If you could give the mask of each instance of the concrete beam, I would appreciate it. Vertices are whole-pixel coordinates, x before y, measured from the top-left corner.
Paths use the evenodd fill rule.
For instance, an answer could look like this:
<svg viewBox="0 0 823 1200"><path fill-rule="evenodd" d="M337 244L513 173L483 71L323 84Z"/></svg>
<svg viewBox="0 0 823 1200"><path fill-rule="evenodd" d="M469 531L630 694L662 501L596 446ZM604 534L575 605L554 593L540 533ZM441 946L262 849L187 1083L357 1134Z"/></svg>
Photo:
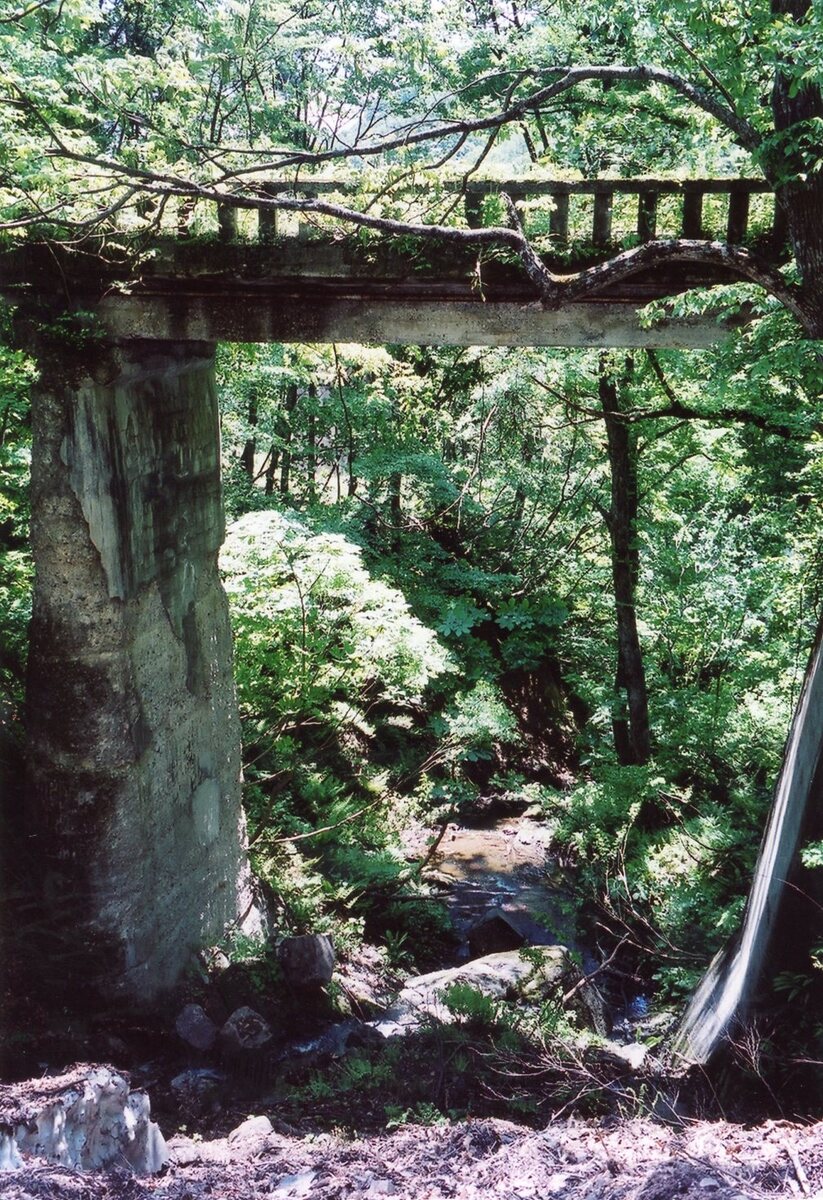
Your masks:
<svg viewBox="0 0 823 1200"><path fill-rule="evenodd" d="M263 290L243 295L230 288L223 295L182 293L170 295L113 294L102 299L96 310L114 340L157 339L245 342L347 342L385 344L658 348L663 349L706 349L728 333L727 327L708 317L670 320L649 329L641 328L637 305L613 301L578 303L556 312L546 312L535 302L440 299L395 300L387 297L354 298L295 295L270 297Z"/></svg>

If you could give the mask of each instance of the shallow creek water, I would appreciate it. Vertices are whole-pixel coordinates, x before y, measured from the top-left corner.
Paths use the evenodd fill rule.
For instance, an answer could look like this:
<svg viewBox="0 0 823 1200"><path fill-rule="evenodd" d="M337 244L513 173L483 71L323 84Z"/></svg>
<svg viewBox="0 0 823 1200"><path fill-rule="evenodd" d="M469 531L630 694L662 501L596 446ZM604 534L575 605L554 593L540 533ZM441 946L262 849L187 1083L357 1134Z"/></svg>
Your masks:
<svg viewBox="0 0 823 1200"><path fill-rule="evenodd" d="M471 929L494 910L513 915L530 945L562 944L578 954L585 973L597 968L597 959L577 934L577 906L571 886L550 852L551 830L546 824L524 816L506 817L483 827L449 826L423 878L443 888L441 899L447 908L460 942L455 958L457 964L472 957L468 939ZM612 998L611 1015L617 1040L633 1040L635 1023L649 1016L649 1002L644 994L630 988L625 996Z"/></svg>
<svg viewBox="0 0 823 1200"><path fill-rule="evenodd" d="M423 878L444 888L442 897L461 942L457 960L469 957L468 934L473 926L491 911L498 910L518 916L533 944L553 944L576 945L573 905L557 876L557 870L548 852L550 833L546 826L527 817L507 817L481 829L450 824Z"/></svg>

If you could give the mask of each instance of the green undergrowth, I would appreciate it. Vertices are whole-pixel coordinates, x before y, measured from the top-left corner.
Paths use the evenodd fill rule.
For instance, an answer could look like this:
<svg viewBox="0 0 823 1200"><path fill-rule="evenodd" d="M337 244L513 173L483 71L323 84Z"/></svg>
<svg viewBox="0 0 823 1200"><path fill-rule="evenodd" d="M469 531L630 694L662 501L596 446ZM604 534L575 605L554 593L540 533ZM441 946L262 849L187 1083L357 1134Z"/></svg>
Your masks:
<svg viewBox="0 0 823 1200"><path fill-rule="evenodd" d="M556 1112L593 1116L615 1111L627 1115L641 1111L652 1090L651 1082L638 1082L614 1060L606 1059L595 1036L580 1028L556 1000L525 1007L491 999L471 988L461 987L445 993L444 1000L454 1023L429 1022L413 1032L333 1061L303 1069L291 1067L270 1099L278 1118L302 1128L332 1130L354 1136L362 1132L410 1124L429 1125L482 1116L494 1116L540 1127Z"/></svg>
<svg viewBox="0 0 823 1200"><path fill-rule="evenodd" d="M285 927L295 932L332 930L343 945L364 937L387 945L394 956L419 964L436 963L448 931L442 908L418 881L416 869L404 859L399 836L411 820L433 823L470 807L479 790L471 775L478 765L494 762L501 748L518 740L516 723L495 680L465 677L449 640L460 610L444 596L442 620L436 629L418 618L400 588L369 570L363 545L322 513L324 519L271 509L242 516L230 529L222 561L235 629L236 672L246 751L246 806L255 868L270 887Z"/></svg>

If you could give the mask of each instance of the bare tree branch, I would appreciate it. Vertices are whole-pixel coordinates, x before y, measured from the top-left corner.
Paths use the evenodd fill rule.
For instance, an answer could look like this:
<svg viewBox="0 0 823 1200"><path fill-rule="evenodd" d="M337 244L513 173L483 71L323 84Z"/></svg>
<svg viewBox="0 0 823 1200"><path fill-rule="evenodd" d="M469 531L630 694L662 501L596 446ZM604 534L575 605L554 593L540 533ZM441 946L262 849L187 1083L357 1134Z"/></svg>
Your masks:
<svg viewBox="0 0 823 1200"><path fill-rule="evenodd" d="M436 139L488 131L526 118L534 109L588 81L636 83L647 85L657 83L672 90L713 117L731 132L743 147L751 151L759 146L762 138L755 128L726 104L682 77L664 68L644 65L636 66L604 64L559 69L560 78L497 112L481 118L447 121L414 131L406 130L370 145L313 152L282 152L268 162L228 171L221 182L259 171L284 169L300 165L315 165L348 157L371 157L395 150L403 149Z"/></svg>
<svg viewBox="0 0 823 1200"><path fill-rule="evenodd" d="M664 68L650 65L601 64L552 69L546 73L560 75L557 79L517 101L505 104L498 112L477 118L426 123L426 118L418 118L414 124L378 141L365 145L356 144L319 151L284 149L280 151L266 151L268 158L241 168L224 168L224 175L215 182L220 184L252 174L282 170L302 166L314 166L353 157L372 157L437 140L490 131L526 118L548 102L586 82L656 84L666 87L707 113L729 130L743 147L751 151L757 149L762 139L757 130L726 103L681 76ZM253 148L242 153L255 153Z"/></svg>
<svg viewBox="0 0 823 1200"><path fill-rule="evenodd" d="M6 17L0 18L0 25L8 25L20 22L28 16L42 8L46 7L54 1L52 0L38 0L26 8L16 13L10 15Z"/></svg>

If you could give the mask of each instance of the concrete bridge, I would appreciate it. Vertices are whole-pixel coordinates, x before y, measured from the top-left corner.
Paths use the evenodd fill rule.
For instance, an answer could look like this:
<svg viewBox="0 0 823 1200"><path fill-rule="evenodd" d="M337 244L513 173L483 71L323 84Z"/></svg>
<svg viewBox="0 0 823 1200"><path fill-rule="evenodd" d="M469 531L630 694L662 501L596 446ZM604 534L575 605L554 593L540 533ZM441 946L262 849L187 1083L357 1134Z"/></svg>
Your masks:
<svg viewBox="0 0 823 1200"><path fill-rule="evenodd" d="M185 202L174 215L163 210L150 245L133 236L134 257L107 251L105 240L78 246L25 245L0 259L0 288L18 307L18 323L38 357L41 373L33 403L32 536L36 575L29 686L30 772L26 834L48 918L51 979L143 1004L177 980L199 946L219 940L228 924L254 923L255 911L244 851L240 793L240 737L232 675L231 631L216 561L224 533L213 353L216 341L366 341L429 344L701 347L719 336L714 320L671 320L644 330L637 307L687 289L733 279L714 268L674 267L644 274L558 314L543 311L518 263L509 256L443 248L336 236L302 222L277 228L271 215ZM496 187L527 203L531 233L568 270L601 259L623 243L661 236L718 234L778 256L786 237L765 184L753 180L468 183L465 221L476 226ZM303 191L336 195L340 185L315 179ZM275 183L260 190L269 196L294 186Z"/></svg>

